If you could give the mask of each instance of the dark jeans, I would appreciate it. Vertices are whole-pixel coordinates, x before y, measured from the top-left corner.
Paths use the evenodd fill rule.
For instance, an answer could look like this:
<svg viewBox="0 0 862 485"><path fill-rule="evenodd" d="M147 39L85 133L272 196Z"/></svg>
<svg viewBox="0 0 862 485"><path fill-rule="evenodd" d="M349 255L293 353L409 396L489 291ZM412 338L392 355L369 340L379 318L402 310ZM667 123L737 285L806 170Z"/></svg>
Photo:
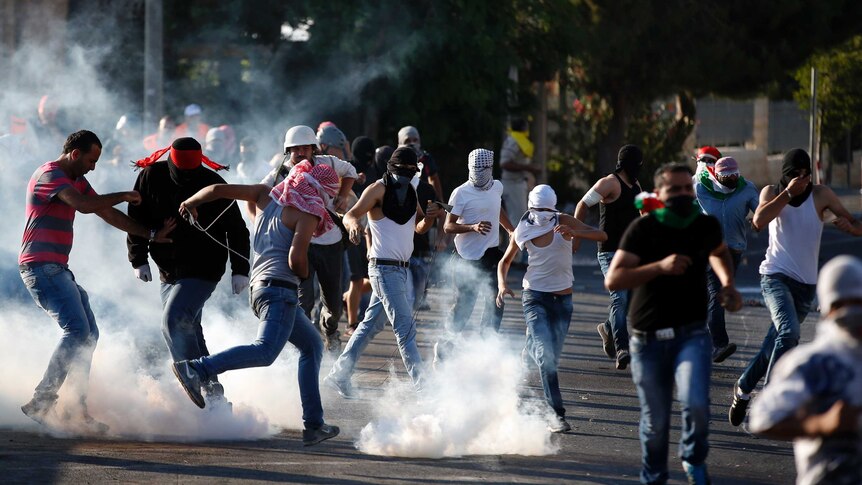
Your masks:
<svg viewBox="0 0 862 485"><path fill-rule="evenodd" d="M712 339L713 347L720 348L729 344L729 338L726 329L725 310L721 305L718 298L721 288L721 284L717 276L713 271L710 266L707 266L707 282L709 298L708 304L707 323ZM735 275L741 261L742 253L734 250L730 250L733 266L733 273Z"/></svg>
<svg viewBox="0 0 862 485"><path fill-rule="evenodd" d="M218 283L196 278L183 278L172 284L162 282L160 290L163 307L162 324L162 331L173 361L192 360L209 354L205 341L202 329L202 310L205 303L211 295Z"/></svg>
<svg viewBox="0 0 862 485"><path fill-rule="evenodd" d="M679 334L668 340L647 339L636 336L631 337L632 378L636 387L641 407L641 414L639 432L642 451L642 469L640 477L642 483L666 483L668 478L668 453L670 424L674 385L677 390L677 398L680 403L682 426L679 444L679 456L685 461L693 465L699 465L705 462L708 453L709 389L711 365L710 339L705 328Z"/></svg>
<svg viewBox="0 0 862 485"><path fill-rule="evenodd" d="M630 290L618 290L616 291L609 291L610 299L608 310L608 319L604 322L604 326L608 334L612 336L616 350L625 350L629 348L629 337L627 329L627 313L629 305L630 295ZM608 271L615 252L598 252L597 256L603 276L607 276Z"/></svg>
<svg viewBox="0 0 862 485"><path fill-rule="evenodd" d="M447 331L451 334L457 334L462 331L473 311L478 292L484 287L488 292L488 296L484 299L483 312L480 329L489 329L499 331L503 315L504 309L496 306L497 283L497 266L503 255L497 246L488 249L479 260L472 261L458 258L453 276L456 292L454 305L451 311L451 317L447 325Z"/></svg>
<svg viewBox="0 0 862 485"><path fill-rule="evenodd" d="M301 307L309 319L315 304L314 289L314 277L316 273L320 290L321 300L323 304L320 314L320 324L327 335L334 334L338 328L338 322L342 313L342 277L343 255L344 251L342 241L331 245L310 244L308 252L308 259L309 273L308 278L302 281L299 290L299 299Z"/></svg>
<svg viewBox="0 0 862 485"><path fill-rule="evenodd" d="M737 382L742 392L749 393L755 389L759 380L765 376L767 382L775 365L782 355L799 343L801 325L812 307L817 286L806 284L782 274L772 275L761 275L761 289L772 319L770 327L759 351L749 363Z"/></svg>

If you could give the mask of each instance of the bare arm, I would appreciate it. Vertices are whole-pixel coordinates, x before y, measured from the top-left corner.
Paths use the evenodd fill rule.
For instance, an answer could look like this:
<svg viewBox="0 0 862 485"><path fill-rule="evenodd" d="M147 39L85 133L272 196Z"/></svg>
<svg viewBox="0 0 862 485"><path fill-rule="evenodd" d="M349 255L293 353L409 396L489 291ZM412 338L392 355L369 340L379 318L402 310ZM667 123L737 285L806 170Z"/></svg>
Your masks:
<svg viewBox="0 0 862 485"><path fill-rule="evenodd" d="M602 199L598 202L611 202L619 196L620 187L618 181L614 178L603 177L602 179L598 180L578 203L573 215L577 219L584 222L588 215L590 208L598 203L589 197L590 192L595 192Z"/></svg>
<svg viewBox="0 0 862 485"><path fill-rule="evenodd" d="M588 225L576 218L567 214L560 214L559 225L555 227L554 231L570 238L577 238L603 242L607 240L607 236L606 232L594 227Z"/></svg>
<svg viewBox="0 0 862 485"><path fill-rule="evenodd" d="M108 207L95 213L107 223L116 228L129 234L148 239L150 238L150 229L130 217L126 214L112 207ZM165 237L176 227L176 220L172 218L166 220L164 226L156 232L155 236L152 242L163 243L168 243L173 241Z"/></svg>
<svg viewBox="0 0 862 485"><path fill-rule="evenodd" d="M711 253L709 257L709 263L722 285L719 296L719 300L722 306L729 311L734 312L739 310L742 306L742 299L740 294L735 288L733 278L733 267L731 255L726 243L722 242L722 244Z"/></svg>
<svg viewBox="0 0 862 485"><path fill-rule="evenodd" d="M266 185L261 184L255 185L219 184L215 184L203 188L180 204L179 211L181 215L191 214L195 218L197 218L197 212L196 208L205 203L221 199L243 200L255 204L256 208L262 209L268 202L268 195L271 189Z"/></svg>
<svg viewBox="0 0 862 485"><path fill-rule="evenodd" d="M496 297L496 303L498 307L502 308L504 304L502 299L507 295L514 297L514 294L508 286L507 281L507 275L515 256L518 252L518 247L513 237L509 243L505 252L497 267L498 289L498 293Z"/></svg>
<svg viewBox="0 0 862 485"><path fill-rule="evenodd" d="M308 266L308 250L313 233L318 224L319 219L316 216L296 210L298 215L294 230L294 234L289 252L288 259L289 266L292 272L302 279L307 278L309 273ZM285 221L285 215L287 211L282 210L282 221L287 225Z"/></svg>
<svg viewBox="0 0 862 485"><path fill-rule="evenodd" d="M840 434L851 434L858 431L859 420L862 415L862 408L850 405L840 399L830 409L821 414L809 414L801 410L794 415L790 416L769 428L762 430L756 433L770 438L784 440L790 440L800 437L819 437Z"/></svg>
<svg viewBox="0 0 862 485"><path fill-rule="evenodd" d="M347 209L347 203L349 195L356 180L356 178L342 177L338 194L333 202L333 206L336 212L341 213Z"/></svg>
<svg viewBox="0 0 862 485"><path fill-rule="evenodd" d="M348 211L344 217L343 222L350 235L350 240L355 244L359 244L360 239L364 233L364 229L360 222L361 218L367 214L372 208L382 200L386 188L378 181L367 187L362 193L356 204Z"/></svg>
<svg viewBox="0 0 862 485"><path fill-rule="evenodd" d="M440 178L438 174L433 175L429 176L429 183L433 188L435 192L437 198L442 201L443 199L442 184Z"/></svg>
<svg viewBox="0 0 862 485"><path fill-rule="evenodd" d="M843 205L837 195L827 186L815 186L816 194L818 197L824 199L826 203L824 209L828 209L838 217L833 223L839 230L855 236L862 236L862 221L856 220Z"/></svg>
<svg viewBox="0 0 862 485"><path fill-rule="evenodd" d="M510 235L514 232L515 228L511 223L508 216L506 209L501 207L500 214L500 222L499 220L500 225L504 227Z"/></svg>
<svg viewBox="0 0 862 485"><path fill-rule="evenodd" d="M810 174L803 177L797 177L792 180L785 190L777 194L774 186L770 185L763 188L760 195L760 203L754 215L752 222L753 227L758 231L762 230L774 219L779 215L781 211L789 202L791 198L804 192L810 179Z"/></svg>
<svg viewBox="0 0 862 485"><path fill-rule="evenodd" d="M427 208L427 212L424 212L417 202L417 213L420 219L416 226L415 231L420 234L423 234L429 231L435 224L440 214L440 210L438 205L430 202Z"/></svg>
<svg viewBox="0 0 862 485"><path fill-rule="evenodd" d="M460 216L460 215L450 213L446 215L446 221L444 227L444 232L448 234L458 234L474 232L482 234L486 234L490 231L491 223L487 221L483 221L473 224L466 224L458 223L457 220Z"/></svg>
<svg viewBox="0 0 862 485"><path fill-rule="evenodd" d="M56 194L59 199L79 212L84 213L96 213L104 209L111 208L116 205L123 202L128 202L134 204L139 204L141 200L140 194L136 191L119 192L101 195L86 195L81 193L73 187L68 187Z"/></svg>
<svg viewBox="0 0 862 485"><path fill-rule="evenodd" d="M634 288L645 284L661 275L682 275L691 263L691 259L687 256L676 254L670 255L662 260L640 266L640 257L633 253L618 248L615 254L605 280L605 285L608 290L615 291Z"/></svg>

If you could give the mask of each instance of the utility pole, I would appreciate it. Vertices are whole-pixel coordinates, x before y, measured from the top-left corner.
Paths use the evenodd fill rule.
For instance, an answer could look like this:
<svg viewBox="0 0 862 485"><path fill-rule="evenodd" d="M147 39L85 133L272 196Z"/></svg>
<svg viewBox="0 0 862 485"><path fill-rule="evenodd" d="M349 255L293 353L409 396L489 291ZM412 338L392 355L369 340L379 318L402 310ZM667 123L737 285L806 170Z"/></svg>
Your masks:
<svg viewBox="0 0 862 485"><path fill-rule="evenodd" d="M144 131L153 130L162 116L164 107L163 84L163 0L145 0L145 20L144 85L143 115Z"/></svg>
<svg viewBox="0 0 862 485"><path fill-rule="evenodd" d="M818 167L819 159L819 150L817 150L817 139L816 135L817 129L817 67L811 66L811 77L810 82L811 86L810 103L809 128L809 152L812 162L811 173L814 175L815 183L821 183Z"/></svg>

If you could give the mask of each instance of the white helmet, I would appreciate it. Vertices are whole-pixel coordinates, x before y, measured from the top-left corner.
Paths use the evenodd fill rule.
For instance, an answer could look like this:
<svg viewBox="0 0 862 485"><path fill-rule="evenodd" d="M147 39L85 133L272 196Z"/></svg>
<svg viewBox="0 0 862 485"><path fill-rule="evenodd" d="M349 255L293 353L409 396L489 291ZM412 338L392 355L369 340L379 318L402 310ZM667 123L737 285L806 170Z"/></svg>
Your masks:
<svg viewBox="0 0 862 485"><path fill-rule="evenodd" d="M319 149L318 139L312 128L304 125L298 125L290 128L285 134L284 149L286 154L290 147L312 145Z"/></svg>

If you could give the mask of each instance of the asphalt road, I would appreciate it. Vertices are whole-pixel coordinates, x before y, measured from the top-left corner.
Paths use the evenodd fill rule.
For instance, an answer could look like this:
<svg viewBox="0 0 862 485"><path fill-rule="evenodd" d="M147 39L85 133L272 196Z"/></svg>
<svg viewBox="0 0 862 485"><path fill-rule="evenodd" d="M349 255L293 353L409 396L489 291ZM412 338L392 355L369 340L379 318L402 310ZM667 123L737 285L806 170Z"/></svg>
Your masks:
<svg viewBox="0 0 862 485"><path fill-rule="evenodd" d="M108 439L55 438L36 425L13 429L0 429L0 481L5 483L202 482L251 482L270 481L308 483L437 483L460 482L508 483L636 483L639 470L640 448L637 431L639 407L629 371L618 371L602 353L595 325L606 317L607 296L602 287L599 269L592 261L593 249L585 245L576 258L575 309L561 364L561 385L573 432L552 437L560 451L548 456L493 455L435 459L399 458L367 455L354 446L360 429L372 418L371 399L348 402L330 394L324 396L328 421L342 425L341 436L310 448L302 448L299 431L286 431L261 440L186 443ZM730 336L740 347L736 354L712 370L709 468L713 483L786 484L796 479L791 444L757 438L729 424L726 419L732 384L757 348L770 323L765 307L750 305L727 319ZM386 330L369 346L356 377L357 385L374 398L380 396L382 384L389 378L388 362L393 361L397 373L404 374L391 331ZM451 300L451 293L441 288L430 289L432 311L420 313L418 340L423 357L431 357L431 336L441 321L441 311ZM766 244L765 234L753 239L739 275L740 287L757 289L757 267ZM823 236L822 262L838 252L860 254L860 244L828 227ZM675 454L681 425L676 404L672 424L670 451L671 483L683 483L685 478ZM522 338L524 329L520 304L507 305L502 332L514 339ZM535 369L524 384L523 393L542 393ZM803 326L803 341L812 339L816 313ZM519 286L519 278L513 273L513 286ZM750 300L759 298L752 290Z"/></svg>

